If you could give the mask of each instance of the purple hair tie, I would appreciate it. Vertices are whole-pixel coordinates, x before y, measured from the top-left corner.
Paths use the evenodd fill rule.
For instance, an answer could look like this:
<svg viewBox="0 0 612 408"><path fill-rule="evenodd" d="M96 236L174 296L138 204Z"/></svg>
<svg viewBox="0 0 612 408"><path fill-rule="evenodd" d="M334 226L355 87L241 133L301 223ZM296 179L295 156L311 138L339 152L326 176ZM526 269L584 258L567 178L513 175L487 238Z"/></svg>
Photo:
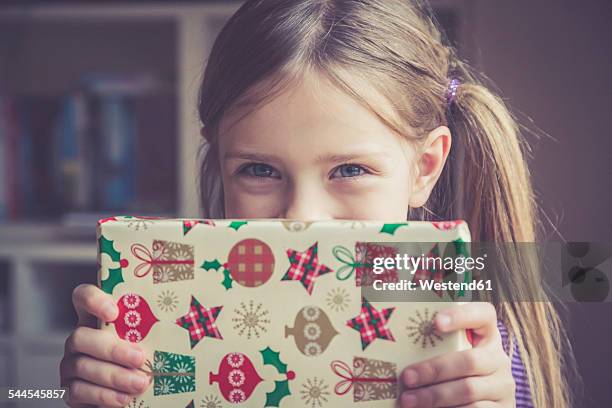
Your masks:
<svg viewBox="0 0 612 408"><path fill-rule="evenodd" d="M447 102L447 106L450 106L454 101L456 96L457 90L460 84L460 80L456 78L453 78L450 82L447 89L446 94Z"/></svg>

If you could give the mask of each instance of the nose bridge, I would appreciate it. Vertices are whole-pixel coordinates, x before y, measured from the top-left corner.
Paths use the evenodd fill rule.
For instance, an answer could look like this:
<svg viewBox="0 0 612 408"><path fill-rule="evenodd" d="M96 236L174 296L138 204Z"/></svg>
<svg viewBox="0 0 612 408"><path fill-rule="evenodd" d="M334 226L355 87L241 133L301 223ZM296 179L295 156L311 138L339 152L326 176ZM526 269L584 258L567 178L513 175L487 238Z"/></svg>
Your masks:
<svg viewBox="0 0 612 408"><path fill-rule="evenodd" d="M324 187L311 180L295 180L291 185L287 194L284 218L304 220L323 220L331 218L330 212L326 207L325 191Z"/></svg>

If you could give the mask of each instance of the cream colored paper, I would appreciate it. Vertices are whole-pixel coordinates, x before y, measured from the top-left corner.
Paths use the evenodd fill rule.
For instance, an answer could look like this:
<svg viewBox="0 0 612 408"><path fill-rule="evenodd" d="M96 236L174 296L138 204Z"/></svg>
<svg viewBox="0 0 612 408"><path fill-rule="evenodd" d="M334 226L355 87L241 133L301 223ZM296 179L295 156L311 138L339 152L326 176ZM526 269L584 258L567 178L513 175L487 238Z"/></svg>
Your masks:
<svg viewBox="0 0 612 408"><path fill-rule="evenodd" d="M232 405L222 393L218 382L211 383L228 353L237 352L247 356L261 380L240 407L337 407L351 405L374 407L393 407L398 388L393 390L391 378L397 376L406 365L441 354L470 347L464 332L443 336L429 331L430 320L436 311L449 306L443 302L425 302L437 298L433 293L407 294L420 302L378 302L370 304L379 311L394 308L387 322L395 341L376 338L363 350L359 332L346 325L348 321L360 314L362 307L361 288L355 285L355 272L347 280L339 280L336 273L344 264L334 256L333 247L343 246L355 255L355 242L448 243L458 239L469 241L469 231L465 223L446 223L408 222L395 225L369 221L336 221L306 222L271 220L205 220L153 219L133 217L113 217L98 224L98 241L104 240L99 255L99 284L104 282L108 291L113 278L112 297L118 301L131 292L145 300L156 320L140 343L147 351L151 365L144 370L155 373L154 351L195 357L195 390L155 396L154 384L130 406L139 407L188 407L192 400L195 407L219 408ZM218 271L204 269L202 264L216 260L225 263L232 248L244 239L257 239L268 245L274 258L273 274L266 283L256 287L241 286L234 278L230 290L223 287L223 266ZM184 280L154 282L153 267L146 275L147 252L132 248L151 248L155 240L174 243L175 254L191 246L193 250L193 279L188 272L180 275ZM290 266L287 250L307 251L316 242L318 246L318 260L333 271L317 277L311 295L299 281L281 281ZM175 321L188 313L192 296L206 309L223 306L214 323L223 339L204 337L192 348L188 331ZM312 326L313 309L309 309L311 321L305 320L303 308L313 306L329 318L330 329L319 315ZM190 384L190 372L180 377L170 375L168 383ZM297 349L311 342L309 338L320 347L310 345L309 351L318 355L309 357ZM101 323L101 329L117 333L116 323ZM276 352L280 361L275 364L264 364L264 354L269 359ZM235 373L229 384L240 384L242 377ZM131 312L129 322L133 327L139 317ZM251 383L254 377L249 370L244 383ZM256 314L260 322L249 329ZM364 370L361 358L369 359ZM235 392L232 397L240 399L240 392ZM371 376L382 380L362 380ZM274 393L275 387L280 387L280 393ZM151 259L157 256L150 250ZM182 265L189 269L189 262ZM227 385L228 378L221 379Z"/></svg>

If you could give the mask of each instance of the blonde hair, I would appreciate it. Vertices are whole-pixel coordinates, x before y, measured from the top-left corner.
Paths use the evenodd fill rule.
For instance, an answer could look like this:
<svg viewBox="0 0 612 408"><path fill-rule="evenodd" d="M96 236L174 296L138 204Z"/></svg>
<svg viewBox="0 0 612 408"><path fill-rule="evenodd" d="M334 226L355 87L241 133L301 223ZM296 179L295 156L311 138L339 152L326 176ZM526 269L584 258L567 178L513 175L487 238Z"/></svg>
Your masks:
<svg viewBox="0 0 612 408"><path fill-rule="evenodd" d="M449 125L454 140L449 159L425 208L413 209L408 214L410 219L466 219L476 241L507 242L536 242L536 210L533 191L524 155L526 146L516 121L502 100L485 86L486 80L457 56L455 50L447 44L427 4L419 1L395 0L253 0L245 3L224 26L214 45L206 67L200 92L199 113L204 129L200 181L203 216L223 219L223 199L217 143L220 121L225 114L237 106L254 106L271 97L300 77L307 70L314 70L372 110L389 127L417 142L439 125ZM550 302L512 302L501 300L511 298L542 300L537 260L525 257L508 259L506 263L511 273L495 275L496 287L512 288L513 297L486 299L496 303L499 318L515 336L527 370L533 401L536 407L570 407L570 396L563 370L566 341L558 313ZM368 82L391 103L396 115L389 115L371 104L353 85L356 79ZM452 77L461 81L452 105L447 105L445 93Z"/></svg>

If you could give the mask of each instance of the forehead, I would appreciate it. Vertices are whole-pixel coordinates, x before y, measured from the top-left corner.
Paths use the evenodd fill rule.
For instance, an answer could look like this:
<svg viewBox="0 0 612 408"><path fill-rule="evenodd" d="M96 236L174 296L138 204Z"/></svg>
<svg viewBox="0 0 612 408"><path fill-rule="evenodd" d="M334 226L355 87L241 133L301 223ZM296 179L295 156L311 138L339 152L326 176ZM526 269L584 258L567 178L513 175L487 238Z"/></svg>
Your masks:
<svg viewBox="0 0 612 408"><path fill-rule="evenodd" d="M285 87L281 91L257 106L245 106L234 109L220 122L220 145L261 145L268 142L277 143L282 140L286 143L310 141L314 143L322 139L332 139L344 143L348 143L362 139L372 142L397 144L398 136L376 114L373 110L341 90L325 77L311 73L303 76ZM358 93L379 111L384 110L388 116L393 114L390 104L376 92L362 83Z"/></svg>

